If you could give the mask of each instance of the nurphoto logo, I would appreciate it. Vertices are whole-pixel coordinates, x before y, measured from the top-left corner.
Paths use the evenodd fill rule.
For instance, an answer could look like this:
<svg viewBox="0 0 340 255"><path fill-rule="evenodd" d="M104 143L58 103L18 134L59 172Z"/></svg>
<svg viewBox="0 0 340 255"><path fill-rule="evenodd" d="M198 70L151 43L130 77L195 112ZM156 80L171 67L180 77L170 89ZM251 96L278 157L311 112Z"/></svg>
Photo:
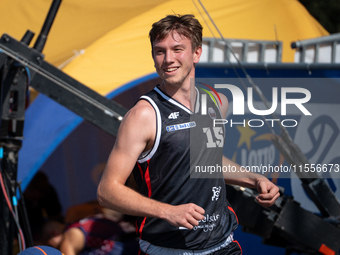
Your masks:
<svg viewBox="0 0 340 255"><path fill-rule="evenodd" d="M287 105L294 105L305 115L312 115L308 110L303 104L307 103L311 98L311 94L309 90L304 88L296 87L281 87L281 115L286 117L287 113ZM245 113L244 107L245 97L241 89L235 85L227 84L215 84L213 88L220 89L226 89L231 92L232 96L233 115L244 115ZM247 103L249 111L253 114L260 116L264 116L272 114L277 110L278 104L278 87L272 87L272 103L269 109L260 110L254 107L253 96L253 88L248 86L247 91ZM292 119L269 119L253 119L247 120L248 127L262 127L264 124L264 120L270 123L273 128L276 121L280 121L282 126L287 127L294 127L298 124L296 120ZM246 122L245 118L242 122L233 122L232 118L229 121L226 119L213 119L214 127L217 125L230 123L230 126L237 125L241 125L246 126ZM201 108L202 106L201 114L206 116L207 112L207 98L203 93L201 99L202 103ZM304 96L301 98L287 98L288 93L300 94ZM214 90L212 91L217 95L219 94ZM219 101L221 99L218 97Z"/></svg>

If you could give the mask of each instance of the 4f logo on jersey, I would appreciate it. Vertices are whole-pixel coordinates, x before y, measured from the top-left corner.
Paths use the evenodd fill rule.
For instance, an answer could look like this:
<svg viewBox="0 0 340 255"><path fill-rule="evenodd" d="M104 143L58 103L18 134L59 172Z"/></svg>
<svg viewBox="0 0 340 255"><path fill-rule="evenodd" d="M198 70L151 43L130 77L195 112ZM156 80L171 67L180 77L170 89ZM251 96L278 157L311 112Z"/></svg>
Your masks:
<svg viewBox="0 0 340 255"><path fill-rule="evenodd" d="M179 117L179 112L175 112L171 113L168 117L168 119L177 119L178 115Z"/></svg>

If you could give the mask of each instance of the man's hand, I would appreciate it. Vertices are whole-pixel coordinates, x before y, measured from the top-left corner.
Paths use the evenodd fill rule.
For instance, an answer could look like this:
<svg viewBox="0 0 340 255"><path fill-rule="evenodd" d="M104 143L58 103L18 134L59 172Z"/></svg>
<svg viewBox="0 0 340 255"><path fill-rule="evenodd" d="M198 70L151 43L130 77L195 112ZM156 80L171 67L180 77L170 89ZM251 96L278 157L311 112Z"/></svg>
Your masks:
<svg viewBox="0 0 340 255"><path fill-rule="evenodd" d="M205 216L204 217L205 210L201 207L192 203L188 203L190 204L186 204L174 206L170 206L164 219L168 221L171 225L180 227L184 227L190 229L194 228L193 227L198 225L200 220L203 220Z"/></svg>
<svg viewBox="0 0 340 255"><path fill-rule="evenodd" d="M267 207L268 207L274 204L277 198L280 196L279 189L276 185L267 179L265 178L259 178L256 182L256 188L259 193L259 194L256 198L257 202L261 205Z"/></svg>

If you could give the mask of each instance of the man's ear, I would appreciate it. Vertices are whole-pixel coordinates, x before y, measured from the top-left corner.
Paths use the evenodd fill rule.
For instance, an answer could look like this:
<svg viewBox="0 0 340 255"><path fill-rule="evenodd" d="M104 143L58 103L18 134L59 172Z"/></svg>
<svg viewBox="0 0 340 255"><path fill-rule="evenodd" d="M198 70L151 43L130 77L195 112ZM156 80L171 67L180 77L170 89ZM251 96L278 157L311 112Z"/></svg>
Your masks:
<svg viewBox="0 0 340 255"><path fill-rule="evenodd" d="M202 54L202 46L198 46L194 51L194 61L193 61L195 64L198 63Z"/></svg>

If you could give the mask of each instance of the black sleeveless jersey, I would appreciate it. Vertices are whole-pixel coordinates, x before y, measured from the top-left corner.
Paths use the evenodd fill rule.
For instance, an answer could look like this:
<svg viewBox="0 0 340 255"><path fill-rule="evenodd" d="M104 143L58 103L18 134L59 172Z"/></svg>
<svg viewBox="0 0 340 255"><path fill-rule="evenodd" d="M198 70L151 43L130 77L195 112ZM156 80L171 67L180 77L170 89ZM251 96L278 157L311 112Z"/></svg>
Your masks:
<svg viewBox="0 0 340 255"><path fill-rule="evenodd" d="M226 191L222 173L219 175L206 173L207 169L219 170L222 165L222 160L224 140L224 126L213 126L213 119L222 119L219 109L209 95L203 90L196 88L195 112L191 111L180 103L167 95L157 87L153 90L140 98L143 100L147 100L155 110L157 130L153 148L140 156L133 171L139 190L142 194L158 201L174 205L193 203L205 209L205 219L201 220L192 230L173 226L166 221L158 218L140 217L137 221L137 230L141 239L149 242L154 245L172 248L199 250L209 248L225 240L237 226L237 218L226 199Z"/></svg>

